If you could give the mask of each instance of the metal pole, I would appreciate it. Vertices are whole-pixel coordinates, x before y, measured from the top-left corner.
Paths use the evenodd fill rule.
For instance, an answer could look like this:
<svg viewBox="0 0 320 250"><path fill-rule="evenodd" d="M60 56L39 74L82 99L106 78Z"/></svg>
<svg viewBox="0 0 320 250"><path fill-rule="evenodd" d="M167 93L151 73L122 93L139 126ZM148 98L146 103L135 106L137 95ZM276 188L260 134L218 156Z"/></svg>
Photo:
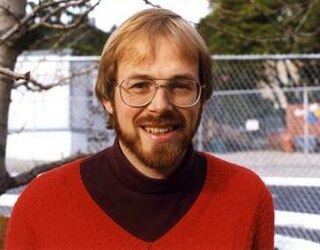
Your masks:
<svg viewBox="0 0 320 250"><path fill-rule="evenodd" d="M309 150L309 133L308 118L309 108L308 97L308 93L307 88L305 85L303 88L303 106L304 122L303 126L304 142L304 153L307 154L308 154Z"/></svg>

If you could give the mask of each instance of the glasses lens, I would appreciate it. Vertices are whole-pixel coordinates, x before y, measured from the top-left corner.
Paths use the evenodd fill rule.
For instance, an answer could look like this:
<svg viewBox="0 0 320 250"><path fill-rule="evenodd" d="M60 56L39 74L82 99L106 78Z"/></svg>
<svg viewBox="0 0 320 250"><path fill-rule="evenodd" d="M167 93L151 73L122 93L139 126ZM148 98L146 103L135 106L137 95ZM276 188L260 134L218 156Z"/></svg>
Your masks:
<svg viewBox="0 0 320 250"><path fill-rule="evenodd" d="M175 105L179 107L186 107L195 105L198 101L200 97L201 93L201 88L200 84L195 81L187 79L182 79L169 81L167 84L161 85L157 84L154 80L138 79L131 79L123 81L120 85L120 94L123 102L130 106L137 107L141 107L146 105L150 103L155 95L158 88L164 88L167 90L167 94L171 102Z"/></svg>
<svg viewBox="0 0 320 250"><path fill-rule="evenodd" d="M145 105L152 100L153 96L155 92L155 84L153 81L144 79L142 80L136 79L132 79L130 80L126 80L122 82L120 90L122 101L131 106L143 106Z"/></svg>
<svg viewBox="0 0 320 250"><path fill-rule="evenodd" d="M171 100L174 105L184 107L193 105L197 102L200 92L200 86L196 81L185 79L181 79L183 80L176 80L168 84L167 88L168 88L170 95Z"/></svg>

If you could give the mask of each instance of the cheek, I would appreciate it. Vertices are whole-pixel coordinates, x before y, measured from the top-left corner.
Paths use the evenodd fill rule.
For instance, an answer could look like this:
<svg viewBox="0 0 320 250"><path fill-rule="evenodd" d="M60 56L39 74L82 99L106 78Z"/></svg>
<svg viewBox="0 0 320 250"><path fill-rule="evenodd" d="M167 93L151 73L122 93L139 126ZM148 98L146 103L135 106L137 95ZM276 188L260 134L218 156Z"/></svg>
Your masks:
<svg viewBox="0 0 320 250"><path fill-rule="evenodd" d="M121 127L125 129L125 128L129 128L133 127L134 122L136 115L137 117L138 112L136 109L126 105L120 100L118 102L117 99L115 103L115 107L117 114L118 122L120 126Z"/></svg>
<svg viewBox="0 0 320 250"><path fill-rule="evenodd" d="M186 114L185 115L186 118L188 123L189 123L191 127L193 127L197 126L198 123L201 115L201 108L197 106L198 107L195 107Z"/></svg>

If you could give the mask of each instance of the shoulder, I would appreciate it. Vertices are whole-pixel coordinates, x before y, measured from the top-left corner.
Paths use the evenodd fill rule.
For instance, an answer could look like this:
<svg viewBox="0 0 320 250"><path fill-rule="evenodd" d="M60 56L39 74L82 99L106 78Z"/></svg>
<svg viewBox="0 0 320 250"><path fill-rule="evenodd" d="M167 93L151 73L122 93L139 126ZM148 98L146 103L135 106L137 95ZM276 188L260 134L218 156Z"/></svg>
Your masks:
<svg viewBox="0 0 320 250"><path fill-rule="evenodd" d="M10 223L8 231L8 235L10 235L11 243L18 244L18 245L25 241L30 241L25 238L34 239L35 235L38 231L36 230L46 230L44 226L49 226L48 221L50 221L54 218L63 218L64 208L70 204L69 199L71 193L70 191L70 187L75 184L79 170L79 165L82 160L77 160L56 168L40 175L27 185L24 191L20 194L10 217ZM19 243L17 243L17 237L19 237Z"/></svg>
<svg viewBox="0 0 320 250"><path fill-rule="evenodd" d="M242 213L248 212L256 215L254 216L260 216L261 211L264 211L270 215L269 217L272 218L273 212L273 199L271 193L266 185L258 175L248 168L229 162L207 153L204 153L207 163L207 177L203 191L212 198L216 197L220 197L219 200L223 199L228 206L233 206L239 209L241 208Z"/></svg>
<svg viewBox="0 0 320 250"><path fill-rule="evenodd" d="M231 190L235 190L236 192L257 193L268 195L270 194L265 184L261 178L253 171L245 167L222 159L208 153L203 153L206 159L207 163L207 175L208 183L220 185Z"/></svg>
<svg viewBox="0 0 320 250"><path fill-rule="evenodd" d="M35 186L42 185L46 185L48 188L50 185L57 184L62 184L62 186L65 186L65 180L68 179L75 177L79 169L80 164L86 159L82 158L81 158L65 164L48 171L41 174L32 181L27 187L27 189Z"/></svg>
<svg viewBox="0 0 320 250"><path fill-rule="evenodd" d="M83 159L79 159L60 166L39 175L27 185L25 189L20 195L15 206L15 208L22 206L32 206L33 208L46 202L54 201L52 200L57 197L67 189L75 179L77 179L79 175L79 167Z"/></svg>
<svg viewBox="0 0 320 250"><path fill-rule="evenodd" d="M204 153L207 162L208 170L208 174L219 174L240 178L248 179L248 178L259 182L262 181L260 177L253 171L243 166L225 160L208 153Z"/></svg>

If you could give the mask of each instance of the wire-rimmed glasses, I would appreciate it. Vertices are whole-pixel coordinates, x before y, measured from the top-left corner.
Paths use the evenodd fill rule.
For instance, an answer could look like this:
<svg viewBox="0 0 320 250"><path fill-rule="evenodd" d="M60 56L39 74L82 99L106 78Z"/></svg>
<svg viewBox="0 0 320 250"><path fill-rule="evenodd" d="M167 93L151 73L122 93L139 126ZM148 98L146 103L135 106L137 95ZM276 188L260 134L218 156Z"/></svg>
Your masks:
<svg viewBox="0 0 320 250"><path fill-rule="evenodd" d="M121 100L126 104L132 107L142 107L147 105L151 103L156 93L159 88L164 88L167 90L167 94L171 103L178 107L191 107L197 104L200 99L203 86L198 82L194 80L190 79L174 79L170 80L164 79L129 79L123 80L115 86L119 87ZM158 84L157 81L166 81L166 84Z"/></svg>

